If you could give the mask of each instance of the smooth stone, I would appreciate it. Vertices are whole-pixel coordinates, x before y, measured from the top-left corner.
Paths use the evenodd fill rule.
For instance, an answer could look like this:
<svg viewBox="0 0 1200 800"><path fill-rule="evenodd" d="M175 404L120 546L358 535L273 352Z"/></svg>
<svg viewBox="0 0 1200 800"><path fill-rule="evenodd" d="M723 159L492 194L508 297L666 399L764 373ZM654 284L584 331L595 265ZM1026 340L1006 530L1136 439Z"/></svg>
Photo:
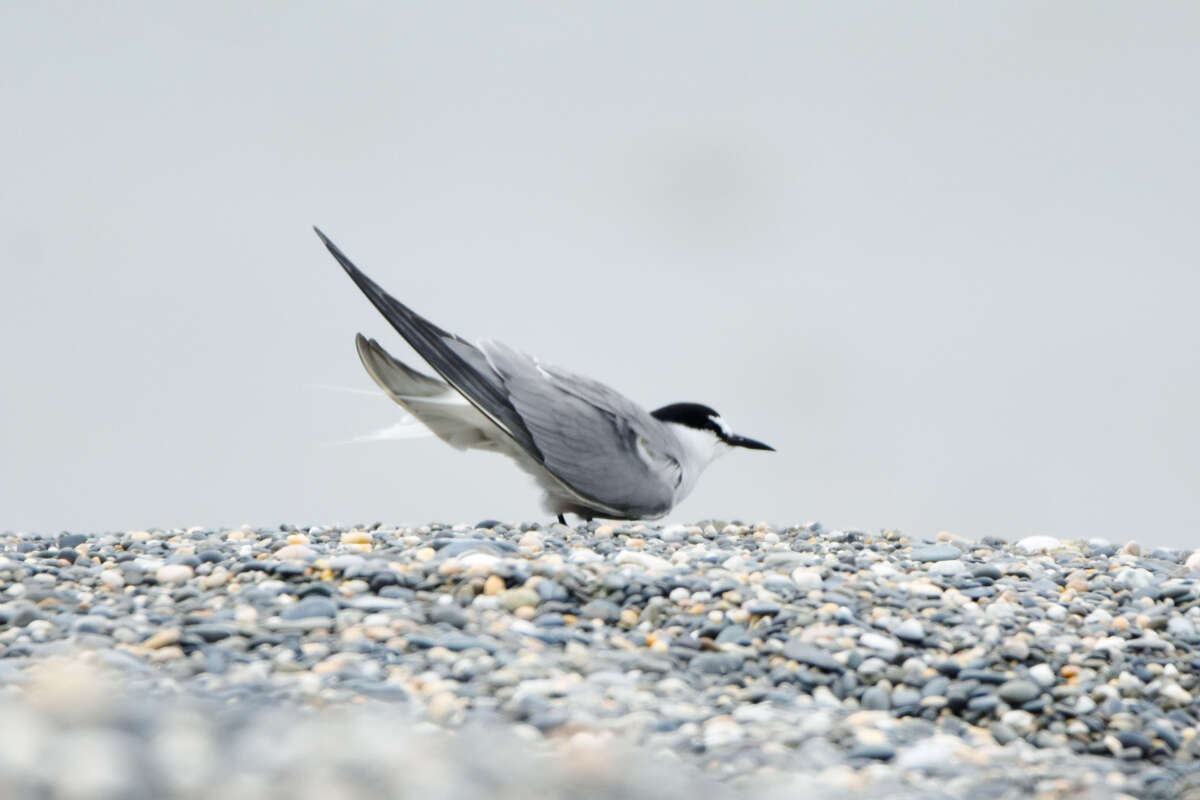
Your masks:
<svg viewBox="0 0 1200 800"><path fill-rule="evenodd" d="M536 607L542 599L538 592L532 589L523 586L502 591L497 597L502 607L511 612L523 606Z"/></svg>
<svg viewBox="0 0 1200 800"><path fill-rule="evenodd" d="M703 653L691 659L689 669L706 674L724 675L738 671L742 664L741 659L733 654L721 653Z"/></svg>
<svg viewBox="0 0 1200 800"><path fill-rule="evenodd" d="M744 608L749 614L760 616L774 616L778 614L782 608L780 604L772 601L758 600L747 602Z"/></svg>
<svg viewBox="0 0 1200 800"><path fill-rule="evenodd" d="M234 635L238 632L235 625L227 623L212 622L214 623L204 623L190 626L186 628L186 633L194 635L209 643L219 641Z"/></svg>
<svg viewBox="0 0 1200 800"><path fill-rule="evenodd" d="M915 561L926 563L956 560L960 559L962 553L956 546L945 544L921 547L913 550L910 557Z"/></svg>
<svg viewBox="0 0 1200 800"><path fill-rule="evenodd" d="M1030 654L1030 650L1029 646L1025 641L1018 639L1012 639L1004 642L1000 649L1000 654L1005 658L1017 661L1024 661L1028 659Z"/></svg>
<svg viewBox="0 0 1200 800"><path fill-rule="evenodd" d="M316 558L316 553L312 548L299 544L290 544L283 547L273 553L275 559L287 561L307 561Z"/></svg>
<svg viewBox="0 0 1200 800"><path fill-rule="evenodd" d="M998 685L1004 683L1007 679L1004 673L994 671L979 669L965 669L960 671L957 677L960 681L978 680L982 683Z"/></svg>
<svg viewBox="0 0 1200 800"><path fill-rule="evenodd" d="M1015 730L1009 725L1000 721L996 721L989 729L993 737L997 743L1003 746L1019 738Z"/></svg>
<svg viewBox="0 0 1200 800"><path fill-rule="evenodd" d="M106 569L101 572L99 578L99 582L103 585L111 589L119 589L124 587L125 583L125 579L121 571L114 569Z"/></svg>
<svg viewBox="0 0 1200 800"><path fill-rule="evenodd" d="M1000 701L998 697L990 695L978 695L969 699L966 706L969 711L981 713L986 713L995 710L999 705Z"/></svg>
<svg viewBox="0 0 1200 800"><path fill-rule="evenodd" d="M900 623L893 631L894 635L901 640L914 643L923 641L925 637L925 632L920 621L913 618L909 618Z"/></svg>
<svg viewBox="0 0 1200 800"><path fill-rule="evenodd" d="M862 634L859 640L860 645L877 652L889 659L893 658L899 653L900 645L895 639L872 631L869 631Z"/></svg>
<svg viewBox="0 0 1200 800"><path fill-rule="evenodd" d="M744 626L736 624L725 626L717 636L715 640L717 644L723 644L730 643L744 645L749 645L752 639Z"/></svg>
<svg viewBox="0 0 1200 800"><path fill-rule="evenodd" d="M1017 679L1003 683L997 690L997 695L1003 700L1011 705L1018 706L1036 698L1041 692L1041 688L1033 682L1025 679Z"/></svg>
<svg viewBox="0 0 1200 800"><path fill-rule="evenodd" d="M949 560L939 561L928 567L931 574L942 576L952 576L961 574L967 571L964 563L959 559L953 559Z"/></svg>
<svg viewBox="0 0 1200 800"><path fill-rule="evenodd" d="M612 623L618 620L621 612L621 608L609 600L597 598L590 601L583 606L580 610L580 616L586 619L599 619L607 623Z"/></svg>
<svg viewBox="0 0 1200 800"><path fill-rule="evenodd" d="M848 755L849 759L856 759L879 760L883 761L890 760L895 757L895 749L889 745L883 744L861 744L852 749Z"/></svg>
<svg viewBox="0 0 1200 800"><path fill-rule="evenodd" d="M803 567L798 567L792 571L790 577L798 590L805 593L822 587L823 581L819 570Z"/></svg>
<svg viewBox="0 0 1200 800"><path fill-rule="evenodd" d="M281 619L289 621L305 620L313 618L331 618L336 617L337 607L331 599L318 595L311 595L286 609L281 615Z"/></svg>
<svg viewBox="0 0 1200 800"><path fill-rule="evenodd" d="M829 653L813 645L792 637L786 643L783 650L784 656L792 660L827 671L840 673L845 670Z"/></svg>
<svg viewBox="0 0 1200 800"><path fill-rule="evenodd" d="M973 569L971 573L973 577L980 578L989 578L993 580L998 580L1003 577L1003 572L1000 567L994 564L984 564Z"/></svg>
<svg viewBox="0 0 1200 800"><path fill-rule="evenodd" d="M882 687L878 686L874 686L869 688L865 691L860 699L860 704L862 708L869 710L887 711L891 709L891 697L888 691Z"/></svg>
<svg viewBox="0 0 1200 800"><path fill-rule="evenodd" d="M456 603L436 603L429 612L429 618L431 623L445 623L457 628L464 628L468 623L468 616Z"/></svg>
<svg viewBox="0 0 1200 800"><path fill-rule="evenodd" d="M1029 673L1031 678L1039 685L1044 688L1054 685L1057 681L1057 678L1052 667L1048 664L1044 663L1040 663L1030 668Z"/></svg>
<svg viewBox="0 0 1200 800"><path fill-rule="evenodd" d="M1036 535L1023 538L1016 543L1016 547L1027 553L1031 554L1039 552L1055 550L1061 546L1060 540L1054 537L1048 536L1038 536Z"/></svg>
<svg viewBox="0 0 1200 800"><path fill-rule="evenodd" d="M156 581L160 584L176 584L183 583L194 577L194 571L192 567L184 564L167 564L158 568L155 574ZM124 575L126 583L132 583L129 576L126 572Z"/></svg>
<svg viewBox="0 0 1200 800"><path fill-rule="evenodd" d="M458 631L454 631L436 639L437 645L453 652L459 652L475 648L480 648L492 655L499 650L496 643L486 638L467 635Z"/></svg>

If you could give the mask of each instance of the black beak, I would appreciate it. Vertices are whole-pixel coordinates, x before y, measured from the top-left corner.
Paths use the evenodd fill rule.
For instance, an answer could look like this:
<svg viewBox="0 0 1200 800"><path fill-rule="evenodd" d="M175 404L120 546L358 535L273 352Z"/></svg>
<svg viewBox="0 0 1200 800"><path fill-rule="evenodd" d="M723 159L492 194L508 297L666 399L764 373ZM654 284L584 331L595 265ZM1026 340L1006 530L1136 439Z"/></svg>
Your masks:
<svg viewBox="0 0 1200 800"><path fill-rule="evenodd" d="M737 435L732 435L725 439L726 443L732 446L758 450L775 451L775 448L756 440Z"/></svg>

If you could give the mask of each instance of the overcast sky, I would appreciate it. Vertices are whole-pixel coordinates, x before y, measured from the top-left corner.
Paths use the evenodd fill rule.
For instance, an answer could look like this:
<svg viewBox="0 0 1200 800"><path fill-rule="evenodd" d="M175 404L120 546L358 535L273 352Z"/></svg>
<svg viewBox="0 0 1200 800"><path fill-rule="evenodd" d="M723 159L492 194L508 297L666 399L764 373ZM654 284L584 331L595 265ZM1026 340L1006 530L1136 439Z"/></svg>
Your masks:
<svg viewBox="0 0 1200 800"><path fill-rule="evenodd" d="M438 324L469 338L494 338L608 383L650 408L685 399L716 406L738 431L777 446L778 453L737 452L716 463L670 519L819 520L829 528L899 528L914 535L1102 537L1186 548L1200 544L1200 146L1200 7L1193 3L175 3L61 4L7 0L0 9L3 290L0 294L0 529L83 530L237 524L545 520L533 482L501 458L425 441L335 444L397 420L390 400L315 387L375 388L355 358L353 335L362 330L406 359L412 354L332 261L309 229L317 223L380 284Z"/></svg>

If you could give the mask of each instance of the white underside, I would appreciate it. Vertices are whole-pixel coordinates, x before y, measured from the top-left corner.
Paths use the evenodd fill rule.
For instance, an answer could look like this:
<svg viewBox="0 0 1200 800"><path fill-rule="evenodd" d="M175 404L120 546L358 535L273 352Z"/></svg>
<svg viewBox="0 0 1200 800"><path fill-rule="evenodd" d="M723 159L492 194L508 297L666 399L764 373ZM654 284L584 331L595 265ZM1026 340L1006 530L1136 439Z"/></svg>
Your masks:
<svg viewBox="0 0 1200 800"><path fill-rule="evenodd" d="M355 441L374 441L418 438L432 434L457 449L495 452L508 457L523 471L532 477L543 492L542 507L551 514L574 513L578 507L593 505L572 491L542 466L525 453L508 435L460 394L448 387L437 394L420 396L405 395L397 391L397 375L389 374L387 384L378 376L372 374L390 396L409 413L409 418L386 428L356 439Z"/></svg>

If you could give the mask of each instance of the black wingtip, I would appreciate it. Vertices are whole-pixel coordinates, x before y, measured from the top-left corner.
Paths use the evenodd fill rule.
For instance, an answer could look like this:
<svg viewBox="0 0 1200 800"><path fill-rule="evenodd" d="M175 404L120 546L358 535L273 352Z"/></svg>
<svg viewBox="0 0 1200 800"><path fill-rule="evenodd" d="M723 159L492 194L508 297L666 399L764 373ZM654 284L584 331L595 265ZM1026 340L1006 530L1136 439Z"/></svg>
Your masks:
<svg viewBox="0 0 1200 800"><path fill-rule="evenodd" d="M331 252L337 250L337 247L333 243L323 232L320 228L314 225L313 230L323 243Z"/></svg>
<svg viewBox="0 0 1200 800"><path fill-rule="evenodd" d="M340 249L337 245L330 240L318 227L314 225L313 229L327 249L335 259L355 281L359 283L360 287L367 292L367 287L363 285L363 281L371 283ZM379 289L372 284L371 284L372 288Z"/></svg>

